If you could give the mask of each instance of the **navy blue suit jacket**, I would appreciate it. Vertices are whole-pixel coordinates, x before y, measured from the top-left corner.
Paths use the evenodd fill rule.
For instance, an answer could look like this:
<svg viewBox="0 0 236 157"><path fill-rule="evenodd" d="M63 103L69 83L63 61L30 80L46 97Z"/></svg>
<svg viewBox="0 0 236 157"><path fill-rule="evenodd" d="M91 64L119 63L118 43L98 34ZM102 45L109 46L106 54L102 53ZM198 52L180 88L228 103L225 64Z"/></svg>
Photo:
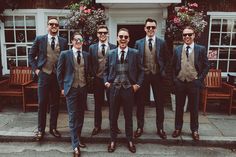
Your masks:
<svg viewBox="0 0 236 157"><path fill-rule="evenodd" d="M97 43L95 44L90 45L89 50L91 67L90 71L91 69L91 74L94 78L96 76L96 72L97 72L99 66L98 63L98 48L99 50L98 46L99 44ZM116 47L116 45L109 43L109 46L110 50L115 49Z"/></svg>
<svg viewBox="0 0 236 157"><path fill-rule="evenodd" d="M155 43L156 45L156 55L157 59L156 59L160 67L160 70L161 76L165 77L166 75L166 67L168 62L169 52L167 47L165 41L161 39L156 37ZM135 47L133 48L138 49L138 50L140 54L141 60L142 65L144 61L145 46L146 38L147 37L140 39L135 42Z"/></svg>
<svg viewBox="0 0 236 157"><path fill-rule="evenodd" d="M206 76L209 70L209 62L207 57L206 48L203 46L196 44L194 44L194 65L196 70L198 74L198 78L203 84L204 79ZM174 51L172 60L173 76L174 81L175 81L181 69L181 63L182 53L183 45L180 45L176 47Z"/></svg>
<svg viewBox="0 0 236 157"><path fill-rule="evenodd" d="M48 34L41 36L37 36L35 39L31 48L28 55L29 62L34 72L37 69L42 69L43 65L46 63L47 55L47 48L48 38ZM58 37L59 42L60 50L61 51L68 49L68 45L67 40L61 37ZM37 56L37 60L36 58Z"/></svg>
<svg viewBox="0 0 236 157"><path fill-rule="evenodd" d="M126 55L128 62L128 76L129 80L132 85L137 84L138 84L140 87L143 81L144 77L143 65L142 67L140 56L137 50L132 48L128 48L127 57ZM108 52L107 61L105 66L104 77L104 83L108 82L112 84L116 76L116 66L118 63L118 48L111 50Z"/></svg>
<svg viewBox="0 0 236 157"><path fill-rule="evenodd" d="M62 51L59 57L57 68L57 77L59 84L59 85L62 91L64 88L64 92L65 96L68 94L70 89L71 89L74 77L74 58L73 51L71 50L65 50L67 51ZM89 67L89 55L87 52L83 51L82 53L83 55L85 67L85 78L87 78Z"/></svg>

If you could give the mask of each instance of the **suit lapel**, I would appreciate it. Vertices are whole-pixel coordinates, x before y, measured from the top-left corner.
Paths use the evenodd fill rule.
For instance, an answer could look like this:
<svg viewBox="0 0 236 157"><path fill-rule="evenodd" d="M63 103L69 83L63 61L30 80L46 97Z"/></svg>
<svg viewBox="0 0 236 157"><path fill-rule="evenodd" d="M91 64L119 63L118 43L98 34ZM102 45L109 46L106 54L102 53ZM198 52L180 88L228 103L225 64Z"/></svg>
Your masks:
<svg viewBox="0 0 236 157"><path fill-rule="evenodd" d="M74 68L74 57L72 49L71 51L70 49L68 53L71 63L72 67Z"/></svg>
<svg viewBox="0 0 236 157"><path fill-rule="evenodd" d="M45 56L47 54L47 50L48 40L47 36L49 35L45 35L43 38L43 42L42 45L44 50Z"/></svg>
<svg viewBox="0 0 236 157"><path fill-rule="evenodd" d="M155 57L159 58L160 50L160 42L159 42L157 37L156 36L155 45L156 43L156 48L157 56Z"/></svg>

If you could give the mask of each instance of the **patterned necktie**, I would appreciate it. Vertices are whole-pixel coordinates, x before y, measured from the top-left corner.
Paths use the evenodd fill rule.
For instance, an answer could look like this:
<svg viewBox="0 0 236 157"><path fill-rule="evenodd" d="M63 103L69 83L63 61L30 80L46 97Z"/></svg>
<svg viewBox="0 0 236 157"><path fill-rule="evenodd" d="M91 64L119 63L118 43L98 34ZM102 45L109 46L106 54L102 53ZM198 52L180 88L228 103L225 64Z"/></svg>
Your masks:
<svg viewBox="0 0 236 157"><path fill-rule="evenodd" d="M121 53L121 57L120 61L121 59L121 64L125 63L124 62L124 55L125 51L122 50Z"/></svg>
<svg viewBox="0 0 236 157"><path fill-rule="evenodd" d="M189 56L189 50L190 46L187 46L186 49L186 55L188 59Z"/></svg>
<svg viewBox="0 0 236 157"><path fill-rule="evenodd" d="M103 56L105 56L105 46L107 45L103 44L101 45L102 47L102 51L101 51Z"/></svg>
<svg viewBox="0 0 236 157"><path fill-rule="evenodd" d="M77 55L78 53L77 58L77 63L80 64L81 57L80 52L81 54L81 51L77 51Z"/></svg>
<svg viewBox="0 0 236 157"><path fill-rule="evenodd" d="M152 50L152 38L150 38L149 41L149 48L151 52Z"/></svg>
<svg viewBox="0 0 236 157"><path fill-rule="evenodd" d="M52 41L51 42L51 47L53 51L55 48L55 37L51 37Z"/></svg>

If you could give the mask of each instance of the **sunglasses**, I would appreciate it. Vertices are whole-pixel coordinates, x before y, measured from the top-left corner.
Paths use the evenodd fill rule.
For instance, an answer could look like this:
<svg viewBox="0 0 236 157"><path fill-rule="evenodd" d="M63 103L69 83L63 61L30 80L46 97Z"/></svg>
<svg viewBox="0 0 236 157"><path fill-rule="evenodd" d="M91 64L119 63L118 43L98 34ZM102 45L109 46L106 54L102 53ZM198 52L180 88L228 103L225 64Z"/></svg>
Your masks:
<svg viewBox="0 0 236 157"><path fill-rule="evenodd" d="M153 30L156 29L156 26L146 26L146 27L149 31L152 27Z"/></svg>
<svg viewBox="0 0 236 157"><path fill-rule="evenodd" d="M48 23L48 25L58 27L59 25L60 24L54 23Z"/></svg>
<svg viewBox="0 0 236 157"><path fill-rule="evenodd" d="M128 39L130 37L126 35L119 35L120 40L121 39L125 38L123 39Z"/></svg>
<svg viewBox="0 0 236 157"><path fill-rule="evenodd" d="M103 34L106 35L109 33L107 32L96 32L101 35Z"/></svg>
<svg viewBox="0 0 236 157"><path fill-rule="evenodd" d="M183 37L189 36L190 37L195 33L185 33L187 34L182 34Z"/></svg>
<svg viewBox="0 0 236 157"><path fill-rule="evenodd" d="M77 42L75 43L79 43L83 42L83 39L81 38L75 38L73 39Z"/></svg>

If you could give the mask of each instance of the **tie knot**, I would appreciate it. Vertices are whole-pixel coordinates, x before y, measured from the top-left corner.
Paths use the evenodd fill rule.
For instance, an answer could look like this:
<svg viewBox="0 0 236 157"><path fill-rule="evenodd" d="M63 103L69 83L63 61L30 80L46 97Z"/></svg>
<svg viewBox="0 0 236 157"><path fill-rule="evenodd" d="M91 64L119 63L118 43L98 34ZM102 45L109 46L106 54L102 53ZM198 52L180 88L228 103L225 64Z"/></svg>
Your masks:
<svg viewBox="0 0 236 157"><path fill-rule="evenodd" d="M153 42L151 41L154 39L150 38L148 40L149 42Z"/></svg>
<svg viewBox="0 0 236 157"><path fill-rule="evenodd" d="M51 38L54 42L55 38L55 37L51 37Z"/></svg>
<svg viewBox="0 0 236 157"><path fill-rule="evenodd" d="M101 48L105 48L106 45L104 44L100 45L103 47Z"/></svg>
<svg viewBox="0 0 236 157"><path fill-rule="evenodd" d="M123 50L120 52L123 54L126 52Z"/></svg>
<svg viewBox="0 0 236 157"><path fill-rule="evenodd" d="M77 54L80 55L81 51L77 51Z"/></svg>
<svg viewBox="0 0 236 157"><path fill-rule="evenodd" d="M190 47L191 46L187 46L186 49L188 51Z"/></svg>

